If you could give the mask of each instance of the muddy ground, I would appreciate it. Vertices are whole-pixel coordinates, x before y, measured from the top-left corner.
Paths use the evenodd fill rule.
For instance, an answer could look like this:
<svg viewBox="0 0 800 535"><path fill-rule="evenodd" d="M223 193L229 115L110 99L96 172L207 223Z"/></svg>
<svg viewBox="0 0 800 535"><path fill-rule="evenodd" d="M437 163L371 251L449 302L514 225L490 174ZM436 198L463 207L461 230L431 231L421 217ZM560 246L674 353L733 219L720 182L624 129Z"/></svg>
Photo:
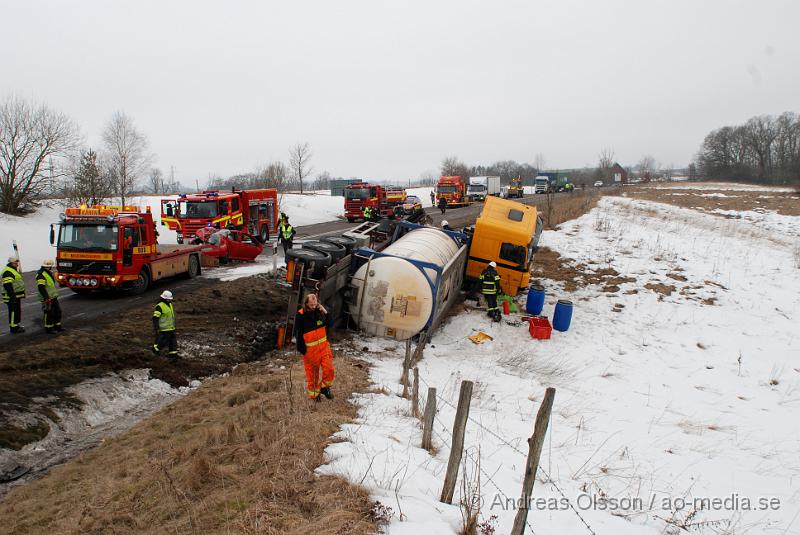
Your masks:
<svg viewBox="0 0 800 535"><path fill-rule="evenodd" d="M149 368L151 378L160 379L175 387L188 385L191 380L211 376L228 370L237 363L257 359L274 347L276 323L286 318L287 290L265 275L211 284L188 294L177 293L175 303L180 351L177 363L154 355L150 349L153 339L151 318L154 302L126 311L123 316L113 315L51 337L39 338L0 354L0 448L18 449L45 436L57 417L53 409L81 403L68 392L68 388L86 380L125 370Z"/></svg>
<svg viewBox="0 0 800 535"><path fill-rule="evenodd" d="M770 210L782 215L793 216L800 216L800 192L742 191L736 191L720 189L672 189L665 188L661 189L652 186L625 188L621 190L626 196L639 199L665 203L680 207L698 209L706 211L717 210L745 211L750 210Z"/></svg>

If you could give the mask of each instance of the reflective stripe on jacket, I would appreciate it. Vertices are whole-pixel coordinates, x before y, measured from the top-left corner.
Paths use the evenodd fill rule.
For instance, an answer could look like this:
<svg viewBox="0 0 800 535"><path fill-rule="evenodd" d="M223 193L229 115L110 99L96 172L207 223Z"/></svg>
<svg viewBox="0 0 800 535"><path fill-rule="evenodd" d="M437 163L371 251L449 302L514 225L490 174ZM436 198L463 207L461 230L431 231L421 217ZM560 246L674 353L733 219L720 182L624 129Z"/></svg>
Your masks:
<svg viewBox="0 0 800 535"><path fill-rule="evenodd" d="M58 290L52 276L48 270L41 268L37 274L37 286L44 286L45 292L46 290L47 299L56 299L58 296ZM41 301L45 301L45 296L39 291L39 297Z"/></svg>
<svg viewBox="0 0 800 535"><path fill-rule="evenodd" d="M481 282L481 292L485 295L497 294L500 287L500 281L501 279L498 273L492 269L486 269L480 276L479 278Z"/></svg>
<svg viewBox="0 0 800 535"><path fill-rule="evenodd" d="M280 225L279 229L282 239L287 240L293 239L294 231L292 225Z"/></svg>
<svg viewBox="0 0 800 535"><path fill-rule="evenodd" d="M158 318L158 323L159 331L172 331L176 329L175 324L175 317L173 303L167 303L162 301L157 304L152 317Z"/></svg>
<svg viewBox="0 0 800 535"><path fill-rule="evenodd" d="M17 298L23 298L26 296L24 282L21 274L15 269L9 265L7 265L2 272L3 295L2 298L3 302L8 302L10 299L6 285L11 284L13 293Z"/></svg>

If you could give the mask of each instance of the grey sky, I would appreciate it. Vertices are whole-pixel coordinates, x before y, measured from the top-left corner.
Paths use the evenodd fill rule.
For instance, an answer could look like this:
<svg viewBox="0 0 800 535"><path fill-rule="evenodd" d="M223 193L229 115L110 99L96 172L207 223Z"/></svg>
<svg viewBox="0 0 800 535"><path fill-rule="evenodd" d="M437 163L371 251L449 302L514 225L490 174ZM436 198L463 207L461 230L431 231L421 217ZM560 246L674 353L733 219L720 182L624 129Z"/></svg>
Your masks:
<svg viewBox="0 0 800 535"><path fill-rule="evenodd" d="M758 115L800 110L800 34L800 2L795 0L545 1L282 1L0 1L6 51L0 72L0 96L11 92L40 101L73 117L92 145L98 146L102 127L116 109L126 111L148 137L160 168L175 166L177 178L187 184L212 174L225 176L250 170L273 159L287 160L287 147L302 140L312 143L314 171L328 170L332 175L408 180L427 170L436 171L443 156L456 155L471 165L507 159L530 162L541 152L551 168L595 165L601 147L613 147L621 164L632 165L647 152L664 164L686 165L709 130Z"/></svg>

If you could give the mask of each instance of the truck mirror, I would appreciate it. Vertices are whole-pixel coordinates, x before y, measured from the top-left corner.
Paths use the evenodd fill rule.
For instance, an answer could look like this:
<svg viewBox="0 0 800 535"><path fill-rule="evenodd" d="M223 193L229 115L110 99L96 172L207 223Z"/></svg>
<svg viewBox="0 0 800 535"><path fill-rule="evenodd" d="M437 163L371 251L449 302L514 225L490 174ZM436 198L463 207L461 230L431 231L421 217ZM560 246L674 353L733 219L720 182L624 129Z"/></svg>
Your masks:
<svg viewBox="0 0 800 535"><path fill-rule="evenodd" d="M54 227L52 223L50 226L49 240L51 245L54 245L55 237Z"/></svg>

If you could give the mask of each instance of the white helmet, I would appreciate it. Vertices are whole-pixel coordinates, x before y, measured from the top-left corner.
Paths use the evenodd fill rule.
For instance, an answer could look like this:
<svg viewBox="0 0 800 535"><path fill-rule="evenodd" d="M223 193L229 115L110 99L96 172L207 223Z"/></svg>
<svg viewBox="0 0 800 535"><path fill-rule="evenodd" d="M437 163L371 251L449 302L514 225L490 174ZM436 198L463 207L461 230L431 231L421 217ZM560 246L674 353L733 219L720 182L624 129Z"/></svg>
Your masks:
<svg viewBox="0 0 800 535"><path fill-rule="evenodd" d="M488 265L493 268L496 268L497 265L495 261L490 261Z"/></svg>
<svg viewBox="0 0 800 535"><path fill-rule="evenodd" d="M442 220L441 225L442 227L449 226L449 224L447 220Z"/></svg>
<svg viewBox="0 0 800 535"><path fill-rule="evenodd" d="M167 300L173 300L173 295L171 291L167 290L164 290L160 295L161 298Z"/></svg>
<svg viewBox="0 0 800 535"><path fill-rule="evenodd" d="M55 261L51 258L47 258L42 261L41 266L44 267L51 268L55 266Z"/></svg>
<svg viewBox="0 0 800 535"><path fill-rule="evenodd" d="M15 254L8 257L7 263L10 263L19 262L19 257Z"/></svg>

